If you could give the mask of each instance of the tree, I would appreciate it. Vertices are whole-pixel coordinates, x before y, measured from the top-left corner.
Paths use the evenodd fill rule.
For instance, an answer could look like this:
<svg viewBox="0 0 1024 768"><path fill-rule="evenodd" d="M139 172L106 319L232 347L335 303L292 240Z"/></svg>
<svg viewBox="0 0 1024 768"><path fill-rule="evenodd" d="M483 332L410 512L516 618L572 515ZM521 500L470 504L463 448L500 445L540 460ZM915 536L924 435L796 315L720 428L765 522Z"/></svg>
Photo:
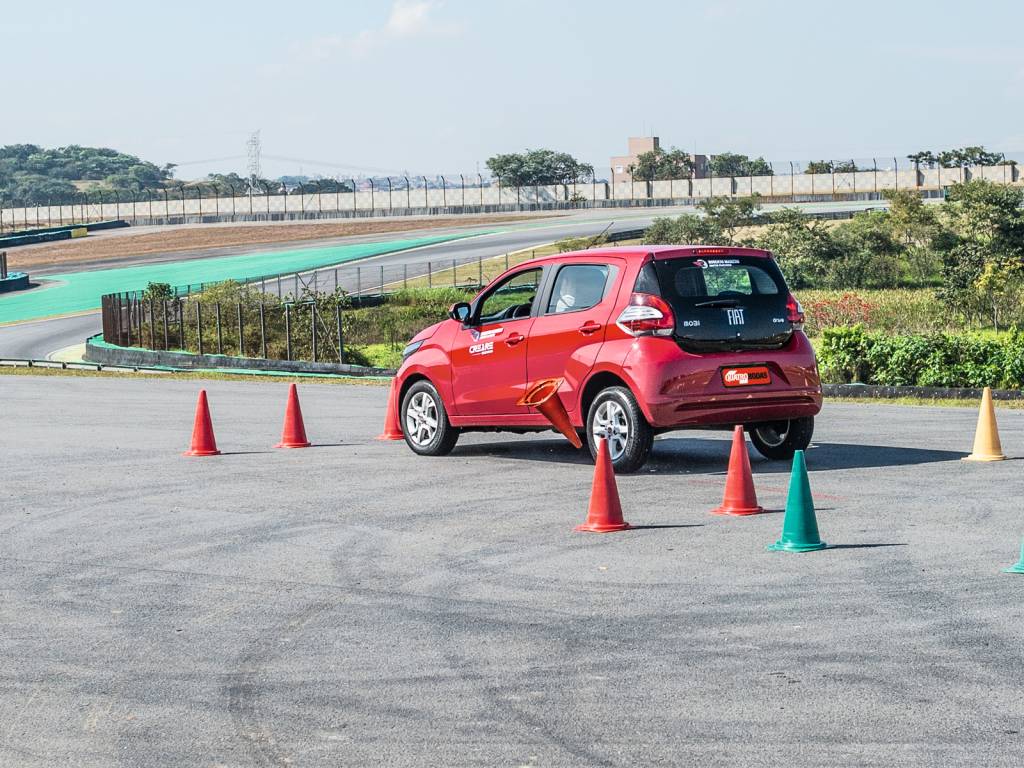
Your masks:
<svg viewBox="0 0 1024 768"><path fill-rule="evenodd" d="M918 165L925 166L929 168L933 168L937 164L938 160L937 156L932 151L920 151L906 156L908 159Z"/></svg>
<svg viewBox="0 0 1024 768"><path fill-rule="evenodd" d="M787 281L791 287L797 289L811 287L819 284L829 262L836 258L836 249L829 228L823 221L807 218L801 210L793 208L784 208L771 214L770 224L760 234L744 243L752 246L768 250L773 253L786 275Z"/></svg>
<svg viewBox="0 0 1024 768"><path fill-rule="evenodd" d="M645 234L644 244L691 244L710 245L721 244L723 235L716 222L706 217L684 213L675 218L662 217L655 218Z"/></svg>
<svg viewBox="0 0 1024 768"><path fill-rule="evenodd" d="M1001 153L989 152L980 146L972 146L959 149L948 150L938 154L938 162L945 168L956 168L974 166L991 166L1000 164L1006 157Z"/></svg>
<svg viewBox="0 0 1024 768"><path fill-rule="evenodd" d="M694 169L690 156L681 150L674 148L668 151L659 148L652 151L641 153L634 164L630 165L629 170L634 180L641 181L666 180L688 178Z"/></svg>
<svg viewBox="0 0 1024 768"><path fill-rule="evenodd" d="M894 240L902 246L909 269L915 282L919 284L925 284L931 281L939 268L938 256L933 246L933 241L938 232L939 227L934 208L927 205L918 193L910 190L884 190L883 195L889 203L888 223Z"/></svg>
<svg viewBox="0 0 1024 768"><path fill-rule="evenodd" d="M1007 163L1004 153L986 151L983 146L969 146L961 148L945 150L937 153L930 151L921 151L908 155L907 158L916 164L930 168L938 166L944 168L957 168L973 166L992 166Z"/></svg>
<svg viewBox="0 0 1024 768"><path fill-rule="evenodd" d="M811 174L850 173L852 173L862 170L858 168L853 160L833 162L834 161L821 160L809 162L804 173Z"/></svg>
<svg viewBox="0 0 1024 768"><path fill-rule="evenodd" d="M999 320L998 304L1003 299L995 294L999 279L1019 279L1019 267L1024 261L1024 213L1021 209L1024 191L983 180L973 180L952 186L942 207L941 222L943 226L935 240L935 245L942 258L942 286L936 293L953 310L972 320L991 312L995 325Z"/></svg>
<svg viewBox="0 0 1024 768"><path fill-rule="evenodd" d="M158 166L112 149L87 147L76 145L47 149L31 144L0 146L0 196L38 201L70 197L75 190L70 181L96 181L98 189L129 191L161 188L172 177L174 165Z"/></svg>
<svg viewBox="0 0 1024 768"><path fill-rule="evenodd" d="M593 178L594 172L593 166L582 162L568 154L545 149L537 149L521 153L499 154L488 159L486 165L493 175L502 183L509 186L551 185L577 182Z"/></svg>
<svg viewBox="0 0 1024 768"><path fill-rule="evenodd" d="M8 179L6 183L0 186L0 198L4 198L9 201L13 200L26 205L40 205L68 199L77 193L77 188L69 182L61 179L54 179L38 174L19 172Z"/></svg>
<svg viewBox="0 0 1024 768"><path fill-rule="evenodd" d="M745 198L714 197L702 202L697 206L703 215L683 214L675 218L657 218L646 232L644 242L648 244L683 244L734 245L736 230L756 223L760 208L759 195Z"/></svg>
<svg viewBox="0 0 1024 768"><path fill-rule="evenodd" d="M730 245L734 244L734 238L737 230L743 227L749 227L756 223L760 209L760 195L756 194L750 197L733 198L725 197L713 197L698 204L697 208L703 212L706 218L713 222L723 241Z"/></svg>
<svg viewBox="0 0 1024 768"><path fill-rule="evenodd" d="M760 176L773 175L773 171L769 163L761 157L752 159L745 155L728 152L712 156L709 162L709 168L713 176L724 177Z"/></svg>
<svg viewBox="0 0 1024 768"><path fill-rule="evenodd" d="M828 288L875 288L890 287L899 284L903 265L901 247L892 236L888 212L863 212L857 214L850 220L834 228L831 233L832 247L829 251L832 257L826 264L821 285Z"/></svg>

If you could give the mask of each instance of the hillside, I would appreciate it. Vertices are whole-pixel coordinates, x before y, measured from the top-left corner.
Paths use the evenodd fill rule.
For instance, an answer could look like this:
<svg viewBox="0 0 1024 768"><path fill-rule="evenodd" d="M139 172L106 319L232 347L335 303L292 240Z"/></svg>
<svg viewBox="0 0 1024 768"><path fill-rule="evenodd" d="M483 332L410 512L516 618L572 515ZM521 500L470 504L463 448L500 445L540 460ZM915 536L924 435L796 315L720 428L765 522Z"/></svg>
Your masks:
<svg viewBox="0 0 1024 768"><path fill-rule="evenodd" d="M0 198L31 204L46 204L48 200L66 199L75 194L85 184L107 189L133 191L160 187L171 177L173 166L160 167L137 157L107 148L82 147L77 145L48 149L31 144L17 144L0 147Z"/></svg>

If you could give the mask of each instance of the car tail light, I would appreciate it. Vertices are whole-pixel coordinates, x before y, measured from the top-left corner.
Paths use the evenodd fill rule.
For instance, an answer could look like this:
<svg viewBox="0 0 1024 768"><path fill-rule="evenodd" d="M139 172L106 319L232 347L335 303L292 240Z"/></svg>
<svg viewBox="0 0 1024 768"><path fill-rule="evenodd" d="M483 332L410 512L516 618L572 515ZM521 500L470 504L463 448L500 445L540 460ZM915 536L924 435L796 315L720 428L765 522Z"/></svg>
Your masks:
<svg viewBox="0 0 1024 768"><path fill-rule="evenodd" d="M787 310L787 319L793 326L795 330L802 330L805 322L805 314L801 305L793 295L789 294L787 298L786 306Z"/></svg>
<svg viewBox="0 0 1024 768"><path fill-rule="evenodd" d="M653 335L658 336L669 336L673 334L675 327L674 315L668 304L658 296L644 293L633 293L629 304L619 316L616 322L621 329L633 336Z"/></svg>

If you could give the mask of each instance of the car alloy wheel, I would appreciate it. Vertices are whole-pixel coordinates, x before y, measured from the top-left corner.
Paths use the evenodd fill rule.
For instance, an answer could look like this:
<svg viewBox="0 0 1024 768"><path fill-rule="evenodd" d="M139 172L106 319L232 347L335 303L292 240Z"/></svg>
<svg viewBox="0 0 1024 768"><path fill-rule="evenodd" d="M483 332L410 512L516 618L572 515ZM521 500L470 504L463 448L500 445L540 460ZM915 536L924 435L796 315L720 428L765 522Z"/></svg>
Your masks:
<svg viewBox="0 0 1024 768"><path fill-rule="evenodd" d="M406 423L405 427L410 438L417 446L426 446L431 443L438 429L438 411L437 404L428 392L420 391L413 396L406 414Z"/></svg>
<svg viewBox="0 0 1024 768"><path fill-rule="evenodd" d="M593 423L593 434L596 439L602 437L606 439L610 457L613 462L623 454L629 437L629 425L625 409L618 403L612 400L607 400L598 407Z"/></svg>
<svg viewBox="0 0 1024 768"><path fill-rule="evenodd" d="M790 431L790 421L781 421L761 425L755 428L758 436L767 447L774 448L780 447L785 443Z"/></svg>

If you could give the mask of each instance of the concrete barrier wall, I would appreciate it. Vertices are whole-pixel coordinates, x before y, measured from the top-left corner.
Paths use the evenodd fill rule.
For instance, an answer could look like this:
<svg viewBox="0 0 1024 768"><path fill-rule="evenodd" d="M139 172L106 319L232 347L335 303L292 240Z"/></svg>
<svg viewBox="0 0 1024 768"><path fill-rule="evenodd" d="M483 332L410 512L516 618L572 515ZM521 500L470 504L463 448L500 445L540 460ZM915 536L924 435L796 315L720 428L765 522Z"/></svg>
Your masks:
<svg viewBox="0 0 1024 768"><path fill-rule="evenodd" d="M293 218L323 215L358 215L443 209L449 212L495 210L500 206L532 206L568 203L575 194L583 199L580 205L604 203L618 205L633 203L645 205L653 201L702 199L712 196L745 196L755 193L770 197L877 194L888 189L915 189L929 192L974 178L1015 186L1024 186L1023 174L1011 165L959 169L886 169L830 174L810 174L665 180L651 182L589 183L522 187L463 185L457 181L444 188L404 188L396 178L390 191L386 187L369 190L282 195L223 196L198 199L175 197L172 192L125 201L0 208L0 229L23 228L112 219L127 219L137 224L175 220L230 220L234 218Z"/></svg>

